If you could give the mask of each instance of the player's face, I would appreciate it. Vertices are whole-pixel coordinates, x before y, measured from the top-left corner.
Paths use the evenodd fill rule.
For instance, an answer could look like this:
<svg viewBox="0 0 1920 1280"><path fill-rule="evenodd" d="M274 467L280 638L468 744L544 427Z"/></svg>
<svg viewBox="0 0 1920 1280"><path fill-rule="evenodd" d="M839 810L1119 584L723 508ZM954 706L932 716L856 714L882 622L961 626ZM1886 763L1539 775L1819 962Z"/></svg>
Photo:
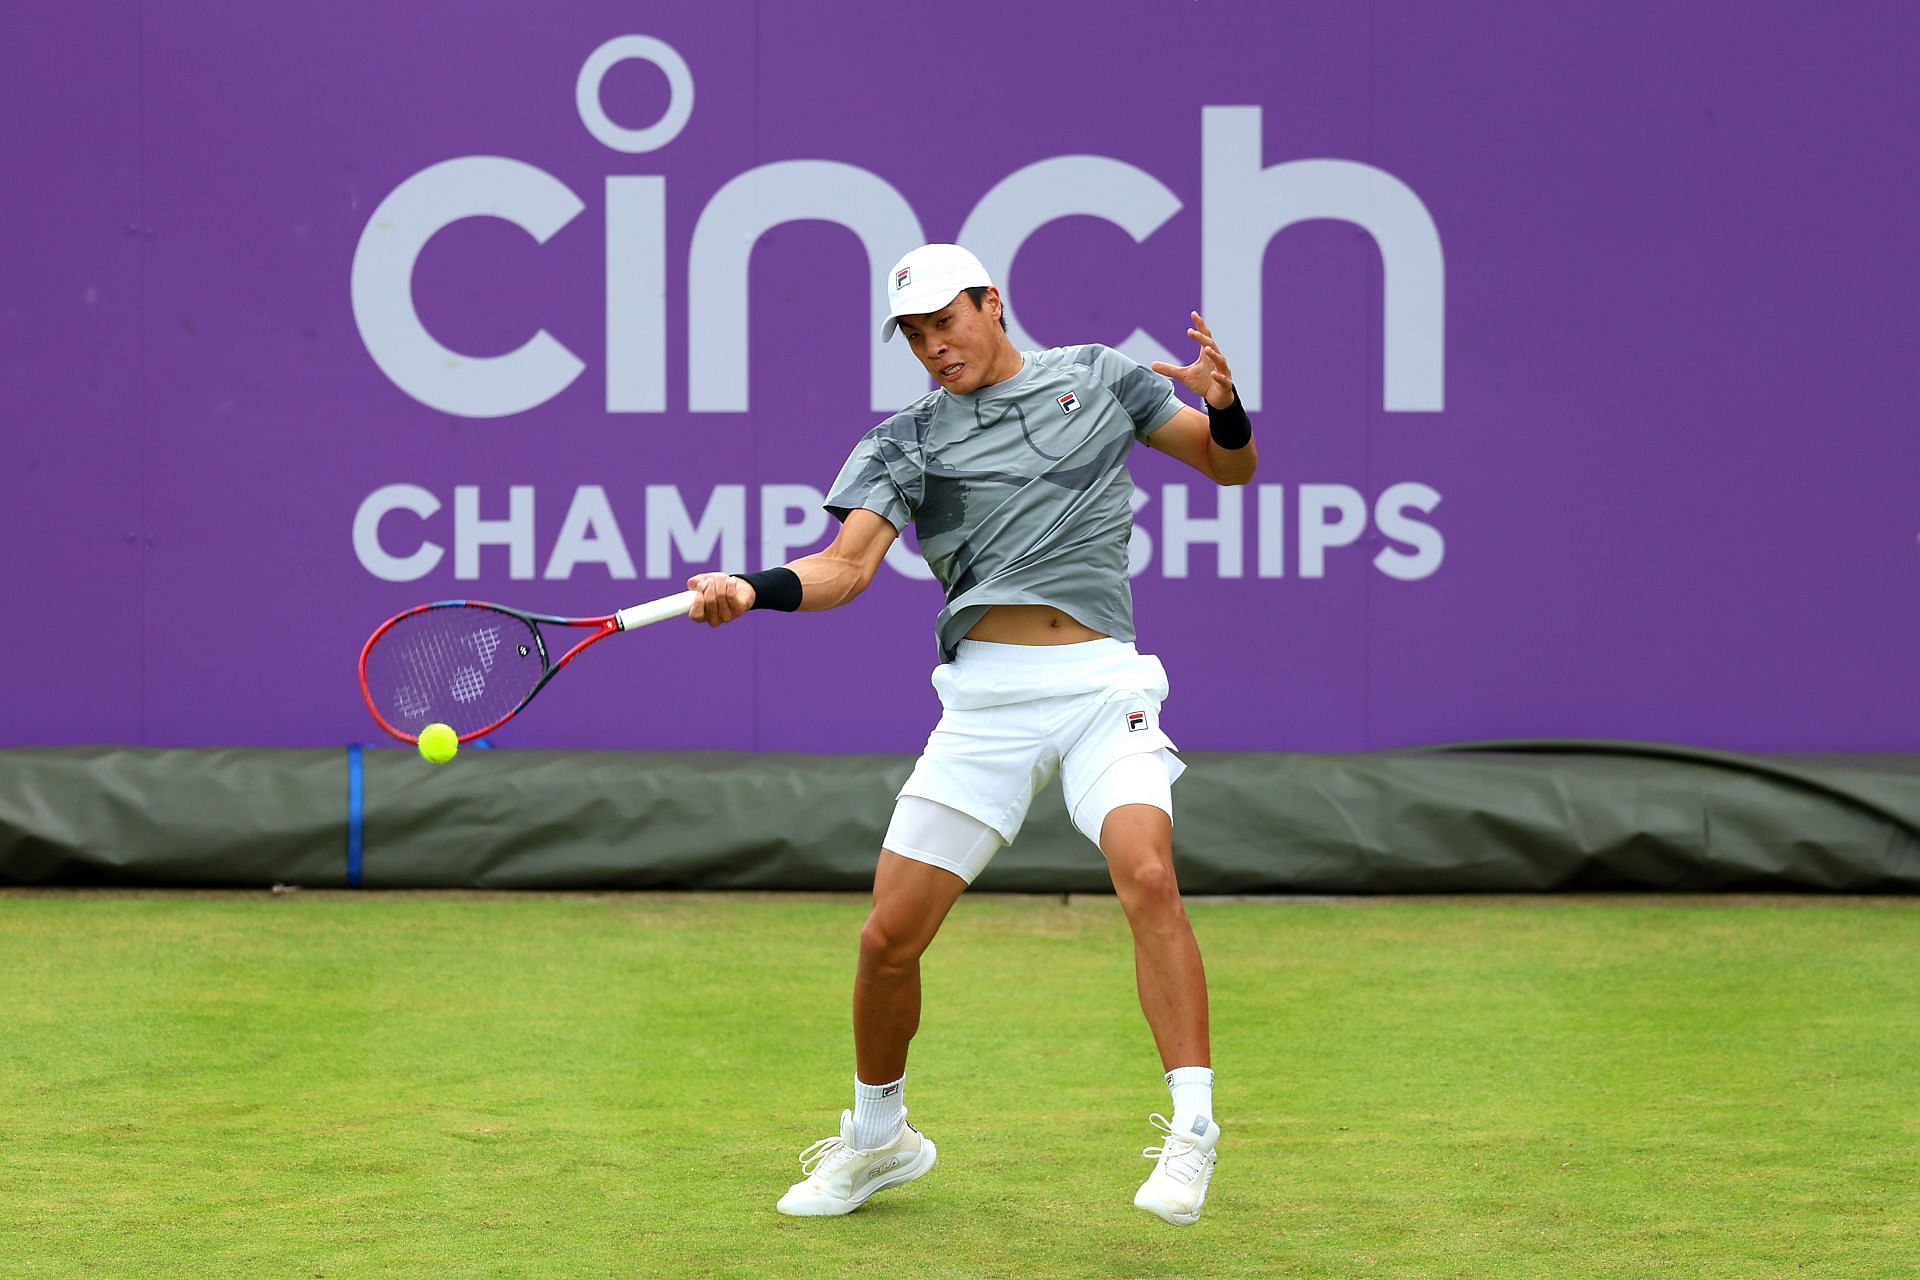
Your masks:
<svg viewBox="0 0 1920 1280"><path fill-rule="evenodd" d="M989 289L978 306L965 292L940 311L900 318L899 331L907 337L911 350L942 388L964 395L1006 379L1019 370L1019 358L999 324L1000 302L996 289Z"/></svg>

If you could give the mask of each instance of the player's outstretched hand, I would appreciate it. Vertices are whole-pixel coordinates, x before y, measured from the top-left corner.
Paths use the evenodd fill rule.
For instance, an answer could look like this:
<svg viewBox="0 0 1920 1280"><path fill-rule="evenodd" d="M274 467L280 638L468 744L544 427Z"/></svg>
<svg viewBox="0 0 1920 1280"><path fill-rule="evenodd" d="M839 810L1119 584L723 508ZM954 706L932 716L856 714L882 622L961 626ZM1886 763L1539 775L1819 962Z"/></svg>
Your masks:
<svg viewBox="0 0 1920 1280"><path fill-rule="evenodd" d="M1151 366L1153 372L1173 378L1204 399L1211 406L1218 409L1228 408L1233 403L1235 395L1232 376L1227 362L1214 340L1209 327L1199 312L1190 312L1192 324L1187 333L1200 345L1199 355L1193 363L1186 366L1178 366L1165 362L1154 362Z"/></svg>
<svg viewBox="0 0 1920 1280"><path fill-rule="evenodd" d="M703 573L691 577L687 582L688 589L699 593L699 597L692 605L689 616L692 620L716 627L735 620L749 611L755 602L755 589L743 579L724 573Z"/></svg>

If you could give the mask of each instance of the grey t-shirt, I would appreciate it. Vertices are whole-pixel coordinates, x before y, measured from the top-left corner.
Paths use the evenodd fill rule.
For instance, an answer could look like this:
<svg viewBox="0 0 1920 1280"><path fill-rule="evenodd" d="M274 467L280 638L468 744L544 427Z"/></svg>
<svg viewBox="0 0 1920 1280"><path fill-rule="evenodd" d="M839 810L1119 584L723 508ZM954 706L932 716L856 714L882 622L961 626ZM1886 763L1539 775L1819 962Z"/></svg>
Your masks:
<svg viewBox="0 0 1920 1280"><path fill-rule="evenodd" d="M1022 369L1010 379L966 396L938 390L874 427L855 448L826 497L825 508L842 521L852 509L870 509L900 528L914 523L923 556L946 591L947 603L936 624L942 661L952 661L959 641L992 604L1052 605L1089 627L1123 641L1135 639L1127 568L1132 486L1124 461L1136 440L1143 441L1182 408L1169 381L1105 346L1089 345L1023 353Z"/></svg>

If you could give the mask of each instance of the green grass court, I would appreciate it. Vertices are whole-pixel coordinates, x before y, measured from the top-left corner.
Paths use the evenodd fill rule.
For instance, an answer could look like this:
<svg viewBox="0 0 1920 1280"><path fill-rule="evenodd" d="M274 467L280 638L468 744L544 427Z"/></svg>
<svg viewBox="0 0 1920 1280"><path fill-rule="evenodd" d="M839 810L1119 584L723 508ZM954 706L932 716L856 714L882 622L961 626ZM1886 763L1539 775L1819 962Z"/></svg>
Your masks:
<svg viewBox="0 0 1920 1280"><path fill-rule="evenodd" d="M851 1091L848 1002L861 899L837 897L0 892L0 1276L482 1277L714 1276L1911 1277L1920 1272L1919 902L1909 899L1376 900L1190 903L1211 978L1222 1158L1202 1223L1176 1230L1130 1206L1166 1095L1134 993L1127 928L1111 898L964 898L925 962L926 1013L907 1084L912 1117L940 1146L938 1168L842 1220L786 1220L772 1210L803 1146L830 1132Z"/></svg>

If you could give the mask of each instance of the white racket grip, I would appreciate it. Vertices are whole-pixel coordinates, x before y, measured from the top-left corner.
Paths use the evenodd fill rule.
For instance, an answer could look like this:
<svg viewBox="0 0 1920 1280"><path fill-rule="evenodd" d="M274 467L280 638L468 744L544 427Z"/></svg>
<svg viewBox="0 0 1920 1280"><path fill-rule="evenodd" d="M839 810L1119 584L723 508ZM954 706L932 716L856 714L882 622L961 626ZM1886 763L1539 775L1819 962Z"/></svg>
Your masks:
<svg viewBox="0 0 1920 1280"><path fill-rule="evenodd" d="M689 590L676 594L640 604L618 612L615 616L621 630L630 630L688 614L699 593Z"/></svg>

